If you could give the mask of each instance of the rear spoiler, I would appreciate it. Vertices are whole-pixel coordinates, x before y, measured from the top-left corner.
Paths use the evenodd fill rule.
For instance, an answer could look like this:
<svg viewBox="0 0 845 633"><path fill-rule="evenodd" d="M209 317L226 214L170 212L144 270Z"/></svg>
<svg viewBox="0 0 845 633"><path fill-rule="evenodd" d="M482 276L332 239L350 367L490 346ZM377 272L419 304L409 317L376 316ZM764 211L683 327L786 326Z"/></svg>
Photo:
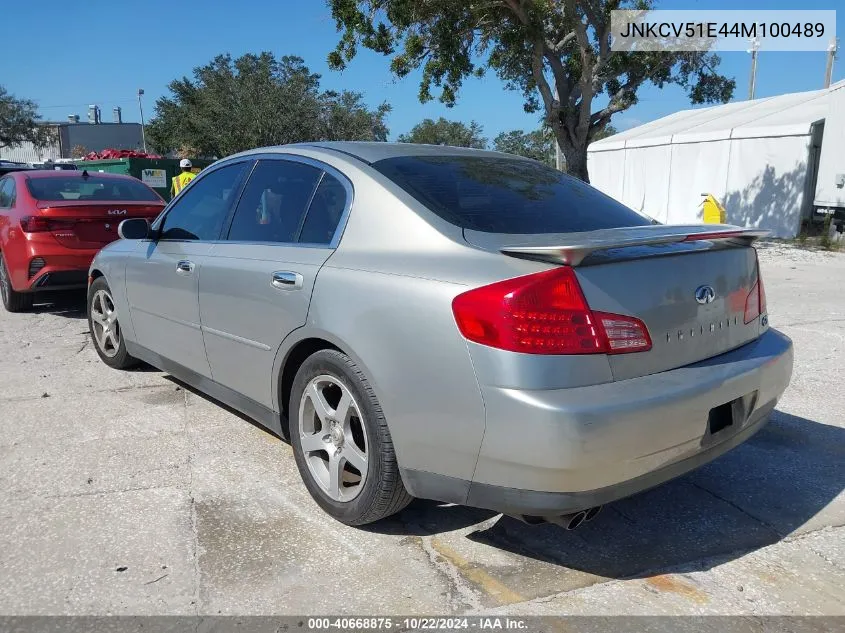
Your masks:
<svg viewBox="0 0 845 633"><path fill-rule="evenodd" d="M611 229L568 235L553 245L540 245L516 244L499 247L500 252L509 255L562 263L571 266L577 266L593 252L619 248L661 245L685 242L702 241L737 240L750 245L754 240L768 236L771 231L758 229L748 229L726 225L705 225L677 226L654 225L654 226Z"/></svg>

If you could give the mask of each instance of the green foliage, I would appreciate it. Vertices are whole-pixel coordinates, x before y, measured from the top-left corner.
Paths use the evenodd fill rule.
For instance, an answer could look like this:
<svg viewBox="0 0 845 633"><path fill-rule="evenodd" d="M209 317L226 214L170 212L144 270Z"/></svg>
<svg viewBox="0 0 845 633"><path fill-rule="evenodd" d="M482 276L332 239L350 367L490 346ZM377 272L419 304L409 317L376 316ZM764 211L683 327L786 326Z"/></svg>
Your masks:
<svg viewBox="0 0 845 633"><path fill-rule="evenodd" d="M193 79L184 77L169 84L170 95L157 100L155 117L148 126L148 136L157 150L163 152L188 148L203 156L222 156L257 147L318 140L386 140L388 131L384 118L391 108L383 103L374 110L367 108L360 93L345 91L320 91L320 75L311 73L300 57L285 56L277 60L271 52L248 54L236 59L227 54L217 56L211 63L194 69Z"/></svg>
<svg viewBox="0 0 845 633"><path fill-rule="evenodd" d="M514 130L499 134L493 141L494 150L517 155L533 159L553 167L556 165L555 156L555 137L550 127L544 126L539 129L529 132L521 130ZM617 130L610 124L603 129L591 140L598 140L616 134Z"/></svg>
<svg viewBox="0 0 845 633"><path fill-rule="evenodd" d="M483 135L483 129L477 122L471 121L469 125L459 121L450 121L442 117L436 121L427 118L413 127L411 131L398 137L398 142L444 145L482 149L487 148L487 140Z"/></svg>
<svg viewBox="0 0 845 633"><path fill-rule="evenodd" d="M596 141L612 136L618 133L618 130L612 125L608 124L603 129L599 131L594 134L591 140Z"/></svg>
<svg viewBox="0 0 845 633"><path fill-rule="evenodd" d="M360 45L390 57L392 71L401 78L418 69L423 70L418 96L423 103L437 96L444 104L453 105L465 78L493 71L511 88L523 92L527 112L543 110L545 122L550 126L567 159L570 172L586 181L586 149L590 141L602 134L614 114L637 104L637 92L643 85L679 85L685 89L692 103L725 102L731 98L736 82L716 73L720 58L710 52L663 52L631 53L610 51L610 11L621 8L652 9L653 0L472 0L327 0L341 37L328 58L330 67L341 70L354 58ZM606 106L593 108L595 98L603 96Z"/></svg>
<svg viewBox="0 0 845 633"><path fill-rule="evenodd" d="M825 250L831 250L833 246L833 241L831 238L831 232L830 228L832 223L833 215L829 214L824 218L823 229L819 241L820 247Z"/></svg>
<svg viewBox="0 0 845 633"><path fill-rule="evenodd" d="M19 99L8 93L4 87L0 85L0 148L7 147L16 147L26 142L31 142L38 148L44 147L55 140L55 134L52 129L39 125L41 118L37 113L37 106L32 100Z"/></svg>
<svg viewBox="0 0 845 633"><path fill-rule="evenodd" d="M554 136L549 128L545 127L528 133L522 130L515 130L501 133L494 138L493 145L495 150L537 160L551 166L555 166L555 159Z"/></svg>

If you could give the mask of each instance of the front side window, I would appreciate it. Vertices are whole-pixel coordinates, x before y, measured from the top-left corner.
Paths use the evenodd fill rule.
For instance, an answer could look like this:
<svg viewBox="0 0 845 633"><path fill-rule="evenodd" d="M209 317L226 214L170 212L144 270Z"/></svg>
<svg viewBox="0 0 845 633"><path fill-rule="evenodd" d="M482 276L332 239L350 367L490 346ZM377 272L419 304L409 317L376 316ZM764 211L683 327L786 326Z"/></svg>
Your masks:
<svg viewBox="0 0 845 633"><path fill-rule="evenodd" d="M219 239L223 224L244 176L251 162L245 161L224 166L202 176L185 191L164 218L160 238L164 240L198 240L207 241Z"/></svg>
<svg viewBox="0 0 845 633"><path fill-rule="evenodd" d="M395 183L440 217L460 228L492 233L535 234L580 232L652 224L649 220L582 181L535 162L504 157L451 155L447 156L408 156L385 159L374 163L373 167Z"/></svg>
<svg viewBox="0 0 845 633"><path fill-rule="evenodd" d="M283 160L261 160L256 166L249 178L234 215L228 237L232 241L291 243L297 242L306 210L322 174L321 170L305 163Z"/></svg>

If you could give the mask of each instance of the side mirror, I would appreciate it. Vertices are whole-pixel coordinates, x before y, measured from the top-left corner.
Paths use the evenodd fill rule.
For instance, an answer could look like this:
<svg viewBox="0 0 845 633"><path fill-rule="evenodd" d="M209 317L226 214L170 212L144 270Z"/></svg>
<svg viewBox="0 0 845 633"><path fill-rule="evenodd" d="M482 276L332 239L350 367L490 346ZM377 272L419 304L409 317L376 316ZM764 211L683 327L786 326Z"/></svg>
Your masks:
<svg viewBox="0 0 845 633"><path fill-rule="evenodd" d="M138 240L147 238L149 236L150 228L148 221L142 218L133 218L121 221L118 227L118 234L120 238L125 239Z"/></svg>

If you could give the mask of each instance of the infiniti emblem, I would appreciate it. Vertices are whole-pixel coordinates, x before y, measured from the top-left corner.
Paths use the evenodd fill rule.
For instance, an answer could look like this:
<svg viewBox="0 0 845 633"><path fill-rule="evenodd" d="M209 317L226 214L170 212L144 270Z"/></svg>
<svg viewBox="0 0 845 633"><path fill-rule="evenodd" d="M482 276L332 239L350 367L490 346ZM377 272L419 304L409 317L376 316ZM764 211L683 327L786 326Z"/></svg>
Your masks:
<svg viewBox="0 0 845 633"><path fill-rule="evenodd" d="M711 286L707 285L703 285L696 288L695 293L695 298L698 304L705 304L712 303L715 298L715 291Z"/></svg>

